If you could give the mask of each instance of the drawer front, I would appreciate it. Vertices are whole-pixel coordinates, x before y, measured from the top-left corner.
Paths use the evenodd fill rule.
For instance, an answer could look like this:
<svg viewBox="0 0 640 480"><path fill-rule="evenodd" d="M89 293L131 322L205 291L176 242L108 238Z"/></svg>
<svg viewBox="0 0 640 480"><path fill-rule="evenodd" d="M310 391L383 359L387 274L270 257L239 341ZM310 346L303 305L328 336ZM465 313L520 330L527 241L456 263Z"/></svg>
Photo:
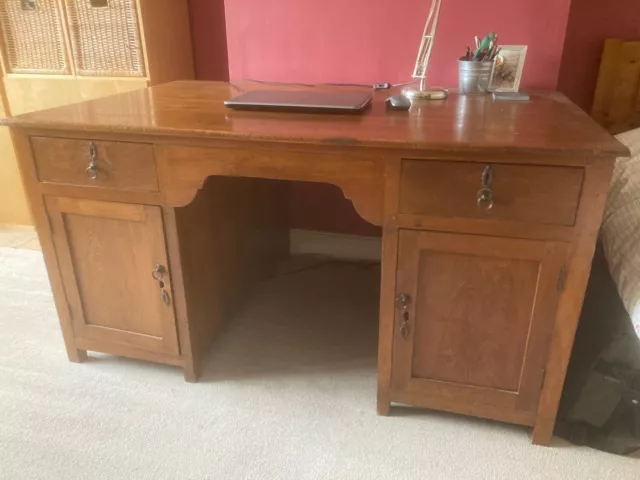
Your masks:
<svg viewBox="0 0 640 480"><path fill-rule="evenodd" d="M39 181L54 183L138 191L158 192L158 185L153 146L149 144L63 139L34 137L31 140Z"/></svg>
<svg viewBox="0 0 640 480"><path fill-rule="evenodd" d="M399 213L441 217L457 217L475 219L492 219L544 224L551 224L569 226L574 225L584 177L584 169L574 167L529 166L506 164L409 160L404 160L402 166Z"/></svg>

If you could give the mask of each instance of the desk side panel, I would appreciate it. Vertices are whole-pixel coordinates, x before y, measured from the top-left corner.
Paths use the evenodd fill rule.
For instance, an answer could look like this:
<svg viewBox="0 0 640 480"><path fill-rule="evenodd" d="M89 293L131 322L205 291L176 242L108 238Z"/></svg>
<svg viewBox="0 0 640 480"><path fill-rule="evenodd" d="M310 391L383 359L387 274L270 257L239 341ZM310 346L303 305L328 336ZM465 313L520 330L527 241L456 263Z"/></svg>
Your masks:
<svg viewBox="0 0 640 480"><path fill-rule="evenodd" d="M179 328L183 335L188 331L190 347L195 363L195 375L197 378L199 361L228 321L236 314L257 283L273 274L277 264L287 257L289 249L287 195L288 185L284 182L257 179L226 177L210 177L189 205L174 209L177 242L186 308L186 318L178 318L183 322L188 321L188 327ZM180 343L184 345L186 339L182 338Z"/></svg>
<svg viewBox="0 0 640 480"><path fill-rule="evenodd" d="M34 161L34 157L28 133L21 129L11 128L12 139L33 219L37 231L49 278L69 360L73 362L80 362L87 359L86 350L82 350L77 347L69 309L53 239L53 233L52 226L46 212L45 198L38 189L38 180Z"/></svg>

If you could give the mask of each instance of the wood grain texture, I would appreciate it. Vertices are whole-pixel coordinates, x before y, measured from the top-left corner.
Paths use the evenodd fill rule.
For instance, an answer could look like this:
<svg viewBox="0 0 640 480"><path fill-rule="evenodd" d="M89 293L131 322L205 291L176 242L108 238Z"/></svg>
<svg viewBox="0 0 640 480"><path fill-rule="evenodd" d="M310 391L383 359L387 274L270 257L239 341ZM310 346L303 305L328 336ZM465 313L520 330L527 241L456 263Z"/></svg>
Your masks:
<svg viewBox="0 0 640 480"><path fill-rule="evenodd" d="M306 114L232 111L223 106L223 101L239 94L229 83L179 81L112 97L7 119L2 123L26 127L43 127L69 131L110 131L130 134L137 133L195 138L224 139L245 142L268 142L272 144L319 144L328 146L394 148L409 150L436 150L483 153L500 152L518 152L518 157L523 154L606 155L624 155L626 150L599 126L587 120L587 115L560 94L532 95L532 101L510 104L506 115L504 103L496 102L487 96L460 96L452 94L447 101L418 103L408 112L388 112L384 102L390 92L376 92L372 107L361 115ZM265 89L264 85L241 84L242 89ZM131 105L140 106L138 111L131 110ZM305 88L291 86L269 88Z"/></svg>
<svg viewBox="0 0 640 480"><path fill-rule="evenodd" d="M629 42L617 39L609 39L605 43L594 100L591 112L591 116L612 133L619 133L640 127L640 41L633 41Z"/></svg>
<svg viewBox="0 0 640 480"><path fill-rule="evenodd" d="M174 209L175 221L180 258L180 267L184 288L186 316L188 320L191 349L196 367L196 378L198 363L222 329L244 303L258 282L273 274L276 265L288 256L289 244L286 202L287 196L286 183L259 179L212 177L205 184L192 203L185 207Z"/></svg>
<svg viewBox="0 0 640 480"><path fill-rule="evenodd" d="M40 181L45 182L127 190L158 192L158 185L153 146L148 144L117 142L107 142L35 137L31 140L35 158L38 177ZM90 178L87 173L90 163L90 143L95 145L97 154L95 164L97 171L95 178Z"/></svg>
<svg viewBox="0 0 640 480"><path fill-rule="evenodd" d="M56 0L55 5L61 13L64 55L69 75L5 74L2 80L2 98L6 100L4 114L9 115L18 115L130 91L173 80L194 78L193 59L187 0L148 0L138 1L140 28L146 64L147 78L84 77L76 75L77 70L73 60L70 30L66 20L64 0ZM32 224L32 220L17 171L15 153L8 139L8 133L0 136L0 205L11 205L11 208L0 206L0 223ZM5 73L4 45L0 57ZM22 43L33 40L18 38Z"/></svg>
<svg viewBox="0 0 640 480"><path fill-rule="evenodd" d="M148 80L141 78L102 78L98 77L92 78L88 77L82 78L71 76L27 75L12 75L4 78L11 115L21 115L40 110L59 107L71 104L143 89L148 86Z"/></svg>
<svg viewBox="0 0 640 480"><path fill-rule="evenodd" d="M187 0L145 0L139 2L140 27L143 47L145 52L146 69L150 85L156 85L175 80L187 80L195 77L194 71L191 36L189 20L189 6Z"/></svg>
<svg viewBox="0 0 640 480"><path fill-rule="evenodd" d="M199 364L196 360L192 346L190 324L188 315L184 276L182 267L183 263L180 248L180 241L176 221L176 213L174 208L163 208L163 217L165 228L165 237L170 271L172 272L171 278L172 288L174 294L173 302L176 320L180 352L185 382L196 383L200 375Z"/></svg>
<svg viewBox="0 0 640 480"><path fill-rule="evenodd" d="M6 115L17 115L33 111L60 106L146 87L147 83L146 79L112 79L92 78L85 81L76 77L66 76L54 77L47 75L12 75L3 77L3 89L6 89L7 106ZM0 136L0 223L32 224L36 221L30 214L25 193L18 173L17 158L7 134Z"/></svg>
<svg viewBox="0 0 640 480"><path fill-rule="evenodd" d="M14 119L12 125L23 176L32 203L70 360L81 361L88 347L106 351L181 366L189 382L198 379L198 361L259 280L269 273L287 249L286 181L301 180L338 184L366 219L383 227L383 254L378 367L378 412L386 416L393 401L534 426L534 443L549 444L615 157L629 152L559 95L539 95L528 104L498 105L490 100L452 97L449 101L418 105L409 112L387 112L378 98L363 117L229 112L216 103L234 90L230 85L178 82L146 91ZM135 261L107 251L113 247L98 239L113 236L120 251L135 248L141 258L165 244L174 311L172 350L151 349L115 319L88 308L103 328L95 339L78 334L74 320L81 297L117 296L116 303L126 300L126 293L89 276L99 258L111 257L131 270L127 276L141 283ZM112 185L103 188L39 182L29 136L90 141L153 145L160 191L127 190ZM488 219L458 202L470 185L474 209L478 176L488 161L495 169L495 187L509 202ZM406 291L414 298L409 313L413 323L408 341L400 337L395 295ZM166 338L165 331L143 322L130 324L147 337ZM144 291L140 303L120 311L152 311ZM569 267L562 294L559 279L562 265ZM56 203L48 219L44 201ZM416 167L402 176L402 162ZM121 342L112 335L126 335Z"/></svg>
<svg viewBox="0 0 640 480"><path fill-rule="evenodd" d="M379 325L377 407L378 415L389 415L391 400L390 394L391 388L392 372L394 328L398 243L398 229L396 221L396 215L398 207L401 167L400 159L387 165L385 173L384 208L384 219L382 243L381 281Z"/></svg>
<svg viewBox="0 0 640 480"><path fill-rule="evenodd" d="M585 179L581 201L578 212L575 232L571 247L565 288L559 303L554 331L551 337L545 379L538 409L538 414L533 434L533 443L547 445L551 442L559 404L587 284L599 229L606 201L614 162L608 164L592 165L585 170Z"/></svg>
<svg viewBox="0 0 640 480"><path fill-rule="evenodd" d="M42 250L46 267L61 328L67 354L70 361L79 362L86 360L87 352L77 346L70 313L53 238L53 234L51 224L47 214L44 198L38 190L38 181L29 137L20 131L12 130L11 135L25 187L39 240Z"/></svg>
<svg viewBox="0 0 640 480"><path fill-rule="evenodd" d="M155 207L54 197L47 197L46 204L53 231L56 250L73 324L74 337L159 353L178 355L179 351L173 310L170 271L163 276L162 286L151 276L155 266L159 264L167 268L167 256L164 241L162 218L159 206ZM169 300L166 304L160 295L162 288L167 292Z"/></svg>
<svg viewBox="0 0 640 480"><path fill-rule="evenodd" d="M504 237L536 239L541 240L553 240L571 242L574 235L573 227L565 226L529 223L516 220L512 221L491 218L475 219L452 217L439 217L409 214L397 214L396 219L397 225L402 228L449 232L454 232Z"/></svg>
<svg viewBox="0 0 640 480"><path fill-rule="evenodd" d="M504 396L501 402L497 402L499 406L494 405L492 397L485 394L479 395L477 399L472 397L469 398L468 402L453 402L450 396L445 388L441 389L434 389L430 394L411 392L394 392L393 397L393 401L401 404L410 405L423 408L471 416L528 426L534 425L536 417L534 413L520 411L514 408L504 408Z"/></svg>
<svg viewBox="0 0 640 480"><path fill-rule="evenodd" d="M159 192L152 192L125 190L120 190L96 188L91 186L85 187L74 185L66 185L50 183L39 183L38 188L39 192L44 195L50 195L74 198L80 198L105 201L111 201L123 203L128 203L152 205L162 205L162 199Z"/></svg>
<svg viewBox="0 0 640 480"><path fill-rule="evenodd" d="M90 351L99 352L122 357L136 359L156 363L175 366L185 368L185 357L146 350L116 343L106 343L101 340L96 340L76 338L77 346L85 351Z"/></svg>
<svg viewBox="0 0 640 480"><path fill-rule="evenodd" d="M436 161L404 160L402 166L399 212L407 214L417 214L437 217L510 220L530 224L540 223L570 226L574 224L583 181L584 171L578 168L492 164L488 159L486 164ZM493 207L489 209L479 208L477 201L478 192L483 188L482 175L487 166L493 170L493 180L490 187L493 195Z"/></svg>
<svg viewBox="0 0 640 480"><path fill-rule="evenodd" d="M382 212L384 177L384 172L382 163L372 158L353 158L321 153L312 154L295 152L231 150L225 149L173 146L161 146L157 148L158 167L164 203L173 206L183 206L189 204L207 177L214 175L237 176L286 180L296 180L331 183L340 187L347 198L351 199L356 210L363 218L379 226L382 222Z"/></svg>
<svg viewBox="0 0 640 480"><path fill-rule="evenodd" d="M406 311L396 307L392 392L392 401L396 392L415 396L417 402L422 398L445 396L455 411L456 405L466 411L477 402L508 412L535 414L545 366L549 336L552 330L559 293L556 288L566 254L566 245L550 242L422 232L400 231L397 294L408 294L411 300ZM410 333L406 338L400 332L405 321Z"/></svg>
<svg viewBox="0 0 640 480"><path fill-rule="evenodd" d="M413 377L515 392L519 389L538 278L539 263L529 260L488 257L475 257L446 252L425 252L419 256L417 269L424 274L418 276L414 348L411 371Z"/></svg>

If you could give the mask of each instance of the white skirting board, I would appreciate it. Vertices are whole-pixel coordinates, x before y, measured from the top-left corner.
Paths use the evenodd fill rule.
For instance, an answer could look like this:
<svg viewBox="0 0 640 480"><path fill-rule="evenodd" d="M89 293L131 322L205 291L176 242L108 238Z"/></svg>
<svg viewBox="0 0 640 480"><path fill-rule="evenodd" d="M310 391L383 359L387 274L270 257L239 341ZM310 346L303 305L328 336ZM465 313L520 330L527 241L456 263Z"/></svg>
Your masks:
<svg viewBox="0 0 640 480"><path fill-rule="evenodd" d="M290 229L290 251L291 255L298 255L309 254L324 255L336 258L347 259L370 260L381 260L381 238L341 234L295 229Z"/></svg>

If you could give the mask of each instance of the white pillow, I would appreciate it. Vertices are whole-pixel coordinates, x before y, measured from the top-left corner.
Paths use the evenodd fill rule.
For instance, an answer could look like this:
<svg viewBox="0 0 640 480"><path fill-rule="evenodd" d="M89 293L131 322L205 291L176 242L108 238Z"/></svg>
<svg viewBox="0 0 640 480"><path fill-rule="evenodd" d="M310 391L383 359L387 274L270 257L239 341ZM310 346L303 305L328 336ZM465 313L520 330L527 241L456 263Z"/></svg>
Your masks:
<svg viewBox="0 0 640 480"><path fill-rule="evenodd" d="M610 272L618 288L619 293L627 311L631 317L635 331L640 339L640 128L615 137L631 150L631 158L621 158L617 160L614 171L612 183L607 203L601 231L601 236Z"/></svg>

